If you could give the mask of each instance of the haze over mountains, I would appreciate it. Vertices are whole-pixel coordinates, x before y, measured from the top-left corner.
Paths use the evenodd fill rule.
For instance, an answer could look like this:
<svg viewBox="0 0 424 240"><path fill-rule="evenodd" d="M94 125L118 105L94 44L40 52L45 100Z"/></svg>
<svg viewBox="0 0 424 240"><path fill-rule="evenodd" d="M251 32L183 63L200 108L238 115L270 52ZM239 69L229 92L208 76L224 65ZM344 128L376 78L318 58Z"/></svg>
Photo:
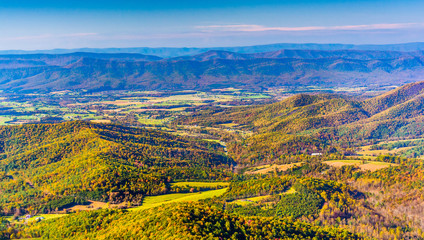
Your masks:
<svg viewBox="0 0 424 240"><path fill-rule="evenodd" d="M208 90L231 87L257 91L282 88L293 88L301 86L314 86L320 88L349 87L376 87L398 85L421 80L424 72L424 51L402 52L398 51L332 50L297 50L281 49L277 51L245 54L227 51L212 50L195 55L170 58L163 58L155 56L131 53L87 53L2 55L0 57L0 90L11 92L21 91L30 92L45 92L63 90L78 90L83 89L91 91L116 90L157 90L161 91L174 90Z"/></svg>
<svg viewBox="0 0 424 240"><path fill-rule="evenodd" d="M204 48L184 47L180 48L174 47L165 47L153 48L145 47L123 48L88 48L66 49L36 50L4 50L0 51L0 54L37 54L41 53L50 54L61 54L79 52L104 53L134 53L150 55L154 55L165 58L199 54L211 50L228 51L240 53L254 53L276 51L283 49L312 50L362 50L369 51L367 50L390 51L420 51L424 50L424 43L420 42L416 42L412 43L390 44L379 45L367 44L360 45L350 44L328 44L306 43L282 43L250 46L232 47L216 47Z"/></svg>

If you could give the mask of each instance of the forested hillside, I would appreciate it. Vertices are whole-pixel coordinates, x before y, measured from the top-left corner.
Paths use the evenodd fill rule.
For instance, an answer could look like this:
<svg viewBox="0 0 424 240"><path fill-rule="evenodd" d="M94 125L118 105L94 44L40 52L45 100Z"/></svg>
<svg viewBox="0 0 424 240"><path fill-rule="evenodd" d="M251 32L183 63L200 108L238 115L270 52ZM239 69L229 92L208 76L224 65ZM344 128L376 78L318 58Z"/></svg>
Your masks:
<svg viewBox="0 0 424 240"><path fill-rule="evenodd" d="M246 163L255 163L269 161L283 160L288 155L295 155L316 153L333 154L351 154L354 147L373 143L381 140L419 138L424 136L423 124L424 120L423 109L424 97L423 93L424 82L419 82L406 85L377 97L365 100L357 100L347 96L328 94L296 95L276 103L267 105L232 108L213 108L178 120L175 124L188 124L224 128L225 125L232 124L234 129L248 130L253 131L253 135L229 143L229 153L236 161Z"/></svg>
<svg viewBox="0 0 424 240"><path fill-rule="evenodd" d="M71 238L76 239L191 239L232 239L236 240L249 239L348 239L359 239L358 236L345 230L334 228L323 228L315 225L287 219L246 218L227 214L220 209L203 204L189 204L184 203L163 206L142 212L130 212L115 210L108 210L92 212L82 212L51 222L42 223L29 228L23 236L39 237L55 239Z"/></svg>
<svg viewBox="0 0 424 240"><path fill-rule="evenodd" d="M422 199L422 183L424 166L421 161L407 159L384 157L379 160L396 162L398 165L374 172L360 171L353 165L339 168L329 166L317 159L305 161L302 165L283 171L252 175L239 175L231 181L230 186L222 196L204 200L200 203L179 203L167 204L147 210L101 210L76 212L60 218L30 223L27 227L15 228L15 237L40 237L48 239L68 238L77 239L126 239L130 238L147 239L312 239L422 239L423 235L421 217L424 207Z"/></svg>
<svg viewBox="0 0 424 240"><path fill-rule="evenodd" d="M77 121L58 124L42 124L4 127L0 128L0 194L0 205L3 211L7 213L23 210L28 210L45 212L52 211L77 203L83 203L89 200L98 200L116 203L127 201L136 204L140 204L144 195L156 195L168 192L170 182L176 180L193 180L200 179L204 180L223 179L229 174L227 170L232 163L225 155L221 146L217 143L193 140L157 131L132 128L115 125L96 124L85 122Z"/></svg>
<svg viewBox="0 0 424 240"><path fill-rule="evenodd" d="M193 113L176 118L167 128L172 134L154 130L80 121L74 121L57 124L32 124L0 127L0 207L5 218L0 219L0 237L5 239L28 238L62 239L326 239L424 239L422 216L424 212L423 190L424 166L421 156L424 152L423 81L407 85L373 98L362 98L333 94L299 94L271 104L226 107L204 106L193 109ZM44 215L53 219L24 220L22 214L53 213ZM93 209L93 199L103 206L102 210ZM373 155L358 154L366 151L377 153ZM181 137L183 133L192 137Z"/></svg>

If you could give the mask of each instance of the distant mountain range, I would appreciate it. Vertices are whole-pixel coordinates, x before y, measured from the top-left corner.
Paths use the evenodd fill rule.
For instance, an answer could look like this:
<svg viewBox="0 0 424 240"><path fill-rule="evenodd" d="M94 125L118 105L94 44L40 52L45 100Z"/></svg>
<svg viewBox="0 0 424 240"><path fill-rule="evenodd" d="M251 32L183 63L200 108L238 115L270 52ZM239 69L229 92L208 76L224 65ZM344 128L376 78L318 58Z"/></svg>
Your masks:
<svg viewBox="0 0 424 240"><path fill-rule="evenodd" d="M49 54L62 54L78 52L103 53L133 53L158 56L163 58L167 58L198 54L212 50L227 51L242 53L255 53L277 51L283 49L312 50L363 50L368 51L372 50L385 51L424 51L424 42L418 42L414 43L405 43L397 44L375 45L331 44L304 43L300 44L292 43L282 43L263 45L232 47L189 48L186 47L182 48L163 47L159 48L140 47L128 48L89 48L67 49L37 50L28 51L22 50L6 50L0 51L0 54L38 54L42 53Z"/></svg>
<svg viewBox="0 0 424 240"><path fill-rule="evenodd" d="M218 59L238 60L261 59L281 59L285 58L302 59L311 59L334 58L365 60L372 60L391 59L407 57L418 57L424 55L424 51L403 52L397 51L356 50L309 50L287 49L280 49L280 50L268 52L250 53L240 53L228 51L214 50L210 50L199 54L187 56L183 56L167 59L170 60L180 60L203 61Z"/></svg>
<svg viewBox="0 0 424 240"><path fill-rule="evenodd" d="M313 86L325 88L332 87L376 87L398 85L423 80L424 68L424 51L408 51L344 50L305 50L281 49L277 51L254 53L241 53L226 51L212 50L189 56L184 56L169 58L162 58L157 56L131 53L86 53L82 52L63 54L14 54L0 55L0 90L8 92L45 92L63 90L78 90L83 89L91 91L116 90L158 90L162 91L177 90L208 90L231 87L257 91L268 90L274 88Z"/></svg>

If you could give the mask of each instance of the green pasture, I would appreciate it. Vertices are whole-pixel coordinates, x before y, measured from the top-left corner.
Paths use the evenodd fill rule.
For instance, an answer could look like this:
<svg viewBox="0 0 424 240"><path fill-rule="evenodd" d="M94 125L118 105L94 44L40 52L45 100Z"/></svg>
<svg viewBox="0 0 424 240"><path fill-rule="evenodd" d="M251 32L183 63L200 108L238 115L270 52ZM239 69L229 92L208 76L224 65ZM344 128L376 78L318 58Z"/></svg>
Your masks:
<svg viewBox="0 0 424 240"><path fill-rule="evenodd" d="M129 210L133 211L138 210L142 210L151 208L162 205L163 204L177 202L182 202L197 201L218 196L219 196L226 192L227 188L222 188L224 189L213 190L201 192L193 193L182 193L170 194L154 196L149 196L145 198L142 205L140 206L128 209Z"/></svg>

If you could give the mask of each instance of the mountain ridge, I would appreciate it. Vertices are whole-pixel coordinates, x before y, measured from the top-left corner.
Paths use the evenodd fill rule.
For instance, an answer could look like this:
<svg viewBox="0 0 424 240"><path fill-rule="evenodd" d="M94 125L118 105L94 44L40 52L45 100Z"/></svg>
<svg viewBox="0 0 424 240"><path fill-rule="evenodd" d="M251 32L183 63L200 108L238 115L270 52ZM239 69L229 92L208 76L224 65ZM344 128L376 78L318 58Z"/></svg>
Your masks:
<svg viewBox="0 0 424 240"><path fill-rule="evenodd" d="M300 49L280 49L282 50L253 53L240 53L222 50L209 50L199 54L171 58L168 60L182 60L205 61L215 59L244 60L254 59L258 58L275 59L287 58L302 59L336 58L364 60L377 60L401 58L422 56L424 52L420 51L407 52L395 51L361 50L322 50Z"/></svg>
<svg viewBox="0 0 424 240"><path fill-rule="evenodd" d="M178 59L162 59L150 56L126 54L120 55L85 54L65 55L58 59L58 55L36 55L35 58L47 58L40 66L34 66L35 62L29 62L27 67L15 61L23 57L13 56L14 61L8 66L0 65L0 90L7 91L44 92L66 90L79 90L83 89L91 91L116 90L149 90L170 91L191 89L205 91L222 88L233 87L256 91L268 90L278 88L306 86L317 86L322 88L349 87L386 86L403 84L422 80L421 76L424 72L424 56L422 52L407 53L391 52L367 52L355 51L357 59L353 58L346 58L352 53L348 51L324 52L314 52L313 56L318 58L306 58L312 55L310 50L300 51L285 51L286 55L276 52L256 54L241 54L211 51L200 55ZM379 55L383 59L373 59ZM293 58L293 54L297 54L298 58ZM32 61L30 56L23 56Z"/></svg>
<svg viewBox="0 0 424 240"><path fill-rule="evenodd" d="M88 48L66 49L38 50L4 50L0 51L0 54L19 54L42 53L62 54L64 53L83 52L110 53L137 53L151 55L155 55L164 58L169 58L188 55L193 55L212 50L218 50L231 51L241 53L253 53L274 51L282 49L300 49L323 50L339 50L343 49L348 50L371 50L394 51L420 51L424 50L424 42L412 42L410 43L388 44L378 45L380 44L344 44L330 43L326 44L312 43L281 43L257 45L250 46L220 47L193 48L187 47L165 47L159 48L144 47L122 48Z"/></svg>

